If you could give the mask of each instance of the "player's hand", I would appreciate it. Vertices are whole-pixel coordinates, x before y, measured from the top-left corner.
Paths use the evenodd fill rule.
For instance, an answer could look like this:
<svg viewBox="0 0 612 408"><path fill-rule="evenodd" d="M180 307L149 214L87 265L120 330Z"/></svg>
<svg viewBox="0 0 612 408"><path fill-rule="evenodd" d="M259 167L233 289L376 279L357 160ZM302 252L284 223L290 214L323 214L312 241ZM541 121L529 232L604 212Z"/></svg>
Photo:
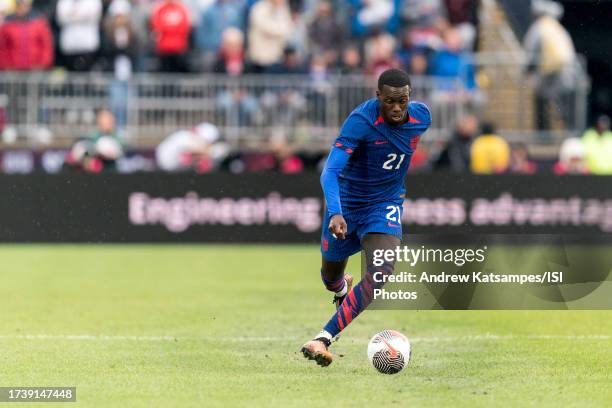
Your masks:
<svg viewBox="0 0 612 408"><path fill-rule="evenodd" d="M344 218L341 214L337 214L332 216L328 227L329 230L335 238L340 239L345 239L347 232L347 224Z"/></svg>

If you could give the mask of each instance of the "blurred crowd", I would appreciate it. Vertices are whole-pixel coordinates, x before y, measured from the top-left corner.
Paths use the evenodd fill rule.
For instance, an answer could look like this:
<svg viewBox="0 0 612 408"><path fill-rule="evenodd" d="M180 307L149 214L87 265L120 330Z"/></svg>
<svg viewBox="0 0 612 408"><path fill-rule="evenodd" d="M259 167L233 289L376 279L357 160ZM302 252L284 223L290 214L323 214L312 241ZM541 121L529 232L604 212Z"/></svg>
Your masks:
<svg viewBox="0 0 612 408"><path fill-rule="evenodd" d="M480 123L474 115L466 115L458 121L456 128L448 140L440 147L427 164L432 171L448 171L457 173L470 172L476 174L530 174L551 172L558 175L575 174L612 175L612 133L610 129L610 118L606 115L600 115L592 128L587 129L581 137L566 138L560 145L558 159L555 163L542 163L546 169L539 168L538 162L531 157L528 144L520 143L509 143L498 134L493 123Z"/></svg>
<svg viewBox="0 0 612 408"><path fill-rule="evenodd" d="M233 76L249 73L310 73L321 75L328 73L367 73L375 75L390 67L401 67L414 74L461 78L469 88L475 85L470 53L476 45L478 0L355 0L339 1L317 0L1 0L0 5L0 70L44 70L60 66L70 71L112 70L119 78L127 78L133 72L218 72Z"/></svg>
<svg viewBox="0 0 612 408"><path fill-rule="evenodd" d="M377 74L391 67L403 68L413 75L428 75L435 78L460 80L466 90L476 89L472 52L476 49L479 0L353 0L339 1L317 0L0 0L0 71L32 71L58 68L70 71L107 71L124 83L135 72L216 72L232 77L248 73L285 74L306 74L316 79L331 74ZM202 123L167 136L156 148L147 170L208 172L226 170L236 173L247 171L277 171L288 174L321 168L325 157L320 153L310 154L293 145L282 135L270 135L266 148L255 151L236 151L226 143L214 123ZM482 174L532 174L543 170L524 144L508 143L497 131L493 123L483 122L475 115L468 114L458 119L453 132L443 144L424 143L413 157L412 171L446 171ZM535 18L522 43L528 58L526 71L535 78L535 102L537 129L550 129L549 105L553 104L566 120L571 117L576 51L567 32L559 23L563 8L549 0L534 0L532 11ZM124 85L113 83L113 94L120 103L98 112L95 131L75 143L65 157L64 167L73 171L98 172L117 169L130 153L121 136L126 122L126 89ZM602 115L583 137L566 140L561 147L558 162L549 167L557 174L611 174L612 140L609 117ZM295 107L309 103L326 109L316 93L301 95L288 91L280 95L290 103L270 102L269 93L264 93L261 101L238 89L217 94L216 106L226 114L237 113L238 125L251 125L258 109L269 106L276 118L284 117L279 107L288 106L287 123L295 123ZM441 80L437 89L445 87Z"/></svg>
<svg viewBox="0 0 612 408"><path fill-rule="evenodd" d="M488 175L501 174L531 175L535 173L612 175L612 134L609 116L601 115L593 127L589 129L579 138L568 138L560 145L558 161L554 162L535 160L530 154L529 147L523 143L510 143L500 135L492 122L481 122L474 114L466 114L458 120L456 126L446 142L427 142L420 144L411 161L410 172L439 172ZM276 172L284 174L294 174L306 171L321 171L326 159L326 154L309 152L291 143L282 136L271 138L267 149L250 150L234 150L222 138L217 127L209 123L200 123L192 128L179 130L165 138L156 148L149 167L136 170L159 170L169 172L185 172L203 174L219 171L227 171L238 174L245 172ZM128 150L123 146L114 124L114 117L109 110L101 110L97 116L97 128L87 137L75 143L66 156L64 170L79 172L83 171L96 173L117 170L117 164L127 157Z"/></svg>
<svg viewBox="0 0 612 408"><path fill-rule="evenodd" d="M592 128L587 129L581 137L567 138L561 143L557 162L547 163L545 159L542 166L530 155L529 146L523 143L508 143L496 130L494 124L485 122L480 124L474 115L466 115L459 120L453 133L445 144L437 148L435 153L425 166L429 170L459 173L490 174L518 174L553 173L558 175L575 174L612 175L612 133L610 129L610 118L606 115L599 116Z"/></svg>

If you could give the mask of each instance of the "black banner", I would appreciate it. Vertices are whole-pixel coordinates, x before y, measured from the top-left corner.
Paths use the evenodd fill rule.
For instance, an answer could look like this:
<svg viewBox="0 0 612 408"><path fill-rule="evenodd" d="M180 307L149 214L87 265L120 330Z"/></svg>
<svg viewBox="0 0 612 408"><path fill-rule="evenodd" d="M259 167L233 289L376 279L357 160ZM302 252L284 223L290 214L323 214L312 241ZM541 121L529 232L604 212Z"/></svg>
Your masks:
<svg viewBox="0 0 612 408"><path fill-rule="evenodd" d="M235 175L223 173L202 176L145 173L128 175L106 174L98 175L0 175L0 242L318 242L323 209L323 204L318 173L289 176L274 174L251 174ZM407 181L407 199L404 205L404 233L437 234L579 234L585 236L607 236L612 230L612 179L607 177L579 176L555 177L543 176L464 176L434 174L408 176Z"/></svg>

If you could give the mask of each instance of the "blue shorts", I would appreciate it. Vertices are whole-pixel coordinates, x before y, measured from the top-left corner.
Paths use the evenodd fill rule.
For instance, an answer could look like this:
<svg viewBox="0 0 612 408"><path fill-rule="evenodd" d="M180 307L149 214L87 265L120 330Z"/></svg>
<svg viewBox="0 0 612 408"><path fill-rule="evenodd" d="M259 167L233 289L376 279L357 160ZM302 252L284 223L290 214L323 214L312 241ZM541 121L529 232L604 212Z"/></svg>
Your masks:
<svg viewBox="0 0 612 408"><path fill-rule="evenodd" d="M357 210L345 211L343 215L347 223L348 230L346 238L343 240L334 238L328 228L331 217L327 213L324 218L322 226L321 243L321 252L324 259L328 261L341 261L360 251L362 238L369 233L382 233L392 235L402 239L402 229L401 218L403 210L402 202L385 202L371 205Z"/></svg>

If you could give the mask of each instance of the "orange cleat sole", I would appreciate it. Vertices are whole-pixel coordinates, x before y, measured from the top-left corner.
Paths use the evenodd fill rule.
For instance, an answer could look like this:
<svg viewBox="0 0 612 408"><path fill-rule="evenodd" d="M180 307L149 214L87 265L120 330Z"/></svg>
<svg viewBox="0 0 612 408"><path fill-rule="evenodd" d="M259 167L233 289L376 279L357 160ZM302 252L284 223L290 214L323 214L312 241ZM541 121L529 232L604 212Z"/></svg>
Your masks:
<svg viewBox="0 0 612 408"><path fill-rule="evenodd" d="M302 347L301 351L304 357L310 360L314 360L318 365L322 367L326 367L330 365L333 361L333 356L325 347L321 342L317 341L312 341L307 343ZM317 343L321 343L320 347Z"/></svg>

